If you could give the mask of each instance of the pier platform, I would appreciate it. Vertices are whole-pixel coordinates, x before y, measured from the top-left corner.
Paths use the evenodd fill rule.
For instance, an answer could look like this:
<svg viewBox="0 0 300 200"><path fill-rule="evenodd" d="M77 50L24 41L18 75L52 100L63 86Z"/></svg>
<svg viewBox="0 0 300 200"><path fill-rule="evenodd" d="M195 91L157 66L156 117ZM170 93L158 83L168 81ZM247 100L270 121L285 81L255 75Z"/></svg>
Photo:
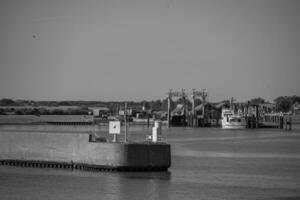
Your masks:
<svg viewBox="0 0 300 200"><path fill-rule="evenodd" d="M117 171L166 171L171 165L171 148L169 144L163 143L154 143L150 142L140 143L122 143L100 142L90 141L90 134L52 133L8 132L6 133L0 133L0 164L28 167L45 167L64 168L90 170L102 171L106 170Z"/></svg>

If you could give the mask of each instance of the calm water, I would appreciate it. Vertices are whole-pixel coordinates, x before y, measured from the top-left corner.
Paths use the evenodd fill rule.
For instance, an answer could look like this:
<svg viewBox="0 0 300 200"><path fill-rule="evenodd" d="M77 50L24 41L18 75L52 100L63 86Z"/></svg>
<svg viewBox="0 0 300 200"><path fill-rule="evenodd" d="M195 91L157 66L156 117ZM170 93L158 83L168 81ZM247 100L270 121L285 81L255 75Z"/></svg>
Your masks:
<svg viewBox="0 0 300 200"><path fill-rule="evenodd" d="M230 131L213 128L200 128L196 129L190 128L164 128L163 133L166 141L172 145L172 165L168 172L150 173L116 173L75 171L59 169L43 169L0 166L0 199L60 199L64 200L75 199L98 199L113 200L120 199L124 200L157 199L168 199L172 200L181 199L226 199L230 200L239 199L258 199L293 200L300 199L300 127L294 127L293 131L289 132L273 129L247 130L234 130ZM0 132L23 131L47 131L55 133L66 132L72 134L95 131L104 136L108 130L104 127L48 126L0 126ZM152 131L145 126L130 127L130 140L141 140Z"/></svg>

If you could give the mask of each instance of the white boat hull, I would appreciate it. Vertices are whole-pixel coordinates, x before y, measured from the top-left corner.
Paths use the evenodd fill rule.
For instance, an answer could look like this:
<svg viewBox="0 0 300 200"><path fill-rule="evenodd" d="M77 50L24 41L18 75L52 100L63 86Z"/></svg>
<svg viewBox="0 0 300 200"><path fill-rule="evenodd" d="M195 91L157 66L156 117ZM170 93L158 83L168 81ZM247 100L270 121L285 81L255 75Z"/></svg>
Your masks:
<svg viewBox="0 0 300 200"><path fill-rule="evenodd" d="M222 124L222 128L225 129L245 129L246 127L246 123L244 117L243 117L239 115L234 114L234 111L230 109L223 109L222 112L222 121L221 119Z"/></svg>
<svg viewBox="0 0 300 200"><path fill-rule="evenodd" d="M225 129L245 129L246 127L246 125L244 124L234 124L230 123L228 124L222 124L222 128Z"/></svg>

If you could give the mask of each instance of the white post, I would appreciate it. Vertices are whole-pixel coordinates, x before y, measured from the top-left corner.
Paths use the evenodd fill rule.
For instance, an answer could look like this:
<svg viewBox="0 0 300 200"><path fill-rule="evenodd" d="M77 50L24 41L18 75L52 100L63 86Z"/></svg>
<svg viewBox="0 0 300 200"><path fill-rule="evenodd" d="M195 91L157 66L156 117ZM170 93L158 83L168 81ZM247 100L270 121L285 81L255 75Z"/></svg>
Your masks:
<svg viewBox="0 0 300 200"><path fill-rule="evenodd" d="M155 121L154 123L154 127L152 129L152 142L157 142L159 138L157 137L160 136L161 136L161 131L162 133L161 128L161 122L159 121Z"/></svg>
<svg viewBox="0 0 300 200"><path fill-rule="evenodd" d="M171 101L170 97L171 99L170 95L167 100L168 105L167 118L168 123L168 127L170 127L170 123L171 119L170 114L171 113L170 108L170 101Z"/></svg>
<svg viewBox="0 0 300 200"><path fill-rule="evenodd" d="M116 143L117 141L117 135L115 134L113 134L113 142Z"/></svg>
<svg viewBox="0 0 300 200"><path fill-rule="evenodd" d="M125 120L124 118L125 126L125 131L124 142L127 143L127 102L125 102L124 116Z"/></svg>
<svg viewBox="0 0 300 200"><path fill-rule="evenodd" d="M109 134L113 134L113 142L117 142L117 134L120 134L120 128L121 124L120 121L110 121L109 124Z"/></svg>

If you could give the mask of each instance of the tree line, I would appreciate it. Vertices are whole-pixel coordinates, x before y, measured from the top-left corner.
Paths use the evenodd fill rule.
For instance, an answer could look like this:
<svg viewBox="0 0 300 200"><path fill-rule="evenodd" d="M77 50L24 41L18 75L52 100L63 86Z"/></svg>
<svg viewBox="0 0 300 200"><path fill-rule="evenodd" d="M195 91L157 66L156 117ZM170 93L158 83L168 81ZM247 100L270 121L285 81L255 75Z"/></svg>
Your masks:
<svg viewBox="0 0 300 200"><path fill-rule="evenodd" d="M4 107L0 109L0 115L6 112L5 107L24 107L16 110L16 114L76 114L80 115L90 113L88 108L93 107L106 107L110 110L116 114L119 109L123 109L125 102L119 101L82 101L84 100L76 101L43 101L21 100L16 100L5 98L0 100L0 106ZM147 101L145 100L136 102L132 101L127 102L129 108L140 110L143 106L146 110L163 111L167 111L167 99L159 100L153 100ZM297 102L300 104L300 96L281 96L274 99L274 102L276 106L276 110L280 112L286 112L291 110L293 104ZM264 103L270 103L261 97L257 97L243 103L250 105L256 105ZM171 107L173 107L179 103L183 103L184 100L179 98L174 101L171 101ZM186 104L188 109L191 109L192 105L191 101L189 99L185 99ZM77 108L67 108L63 110L58 108L63 106L64 107L73 106ZM201 104L201 99L196 99L195 105ZM221 102L229 104L229 100L225 100ZM52 107L57 107L57 109L48 109Z"/></svg>

